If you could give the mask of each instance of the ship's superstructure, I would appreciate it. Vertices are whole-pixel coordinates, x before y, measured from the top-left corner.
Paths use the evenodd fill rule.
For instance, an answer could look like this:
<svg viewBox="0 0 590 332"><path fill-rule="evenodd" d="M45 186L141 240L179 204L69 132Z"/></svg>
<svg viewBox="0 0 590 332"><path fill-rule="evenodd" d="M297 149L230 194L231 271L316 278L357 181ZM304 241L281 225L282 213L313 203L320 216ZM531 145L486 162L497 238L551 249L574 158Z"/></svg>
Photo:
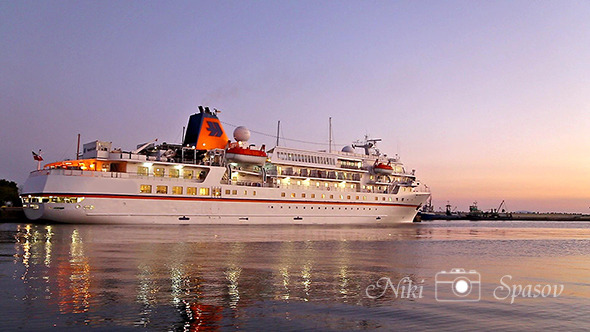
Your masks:
<svg viewBox="0 0 590 332"><path fill-rule="evenodd" d="M229 140L215 112L205 107L199 107L200 112L191 116L182 144L157 144L157 140L139 145L132 152L113 148L111 142L99 141L84 144L82 153L78 159L51 163L31 173L21 195L26 216L31 220L42 219L60 222L81 223L256 224L331 224L409 222L413 220L419 207L428 199L429 193L421 189L414 172L407 172L398 157L388 158L376 149L376 141L366 138L363 142L345 147L339 152L310 151L277 146L266 152L264 146L256 147L248 143L250 133L245 127L238 127L234 132L234 142ZM355 148L364 148L364 153L356 153Z"/></svg>

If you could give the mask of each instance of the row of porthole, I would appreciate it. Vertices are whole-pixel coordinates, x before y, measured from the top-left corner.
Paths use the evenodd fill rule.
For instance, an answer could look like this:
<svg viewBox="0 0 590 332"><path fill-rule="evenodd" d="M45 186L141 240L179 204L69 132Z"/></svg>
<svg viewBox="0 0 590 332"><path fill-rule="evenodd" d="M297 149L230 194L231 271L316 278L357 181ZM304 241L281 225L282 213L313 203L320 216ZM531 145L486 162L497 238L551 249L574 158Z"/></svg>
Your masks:
<svg viewBox="0 0 590 332"><path fill-rule="evenodd" d="M354 199L352 195L346 195L346 199L348 200L361 200L362 197L358 195L354 195ZM404 198L395 197L395 201L397 202L402 201L403 203L404 199ZM328 195L330 199L338 199L333 193L332 195ZM295 198L297 197L296 193L291 193L290 196L291 198ZM310 193L310 198L315 199L317 194L313 193L311 195ZM305 198L307 197L307 193L301 193L301 198ZM367 196L363 194L362 198L363 202L367 200ZM287 197L285 192L281 192L281 197ZM321 194L321 199L326 199L326 194ZM339 195L339 199L342 200L345 199L343 195ZM392 202L393 198L392 197L388 197L388 201ZM375 201L379 201L379 196L375 196ZM382 201L386 201L386 196L382 196Z"/></svg>
<svg viewBox="0 0 590 332"><path fill-rule="evenodd" d="M355 210L355 208L351 207L350 209L347 207L341 208L343 207L338 207L338 210L343 210L341 209L347 210L351 210L351 211ZM375 208L366 208L364 207L361 209L366 211L366 210L370 211L374 210L376 211L379 209ZM275 207L274 205L270 205L269 208L274 209ZM322 210L322 207L318 207L315 209L319 210ZM328 210L328 207L323 207L323 210ZM331 210L336 210L336 208L335 207L331 207ZM361 211L359 210L362 208L358 207L356 208L357 211ZM299 206L295 206L294 209L299 209ZM313 210L314 208L315 207L310 207L310 210ZM293 207L289 206L288 205L288 209L290 209ZM285 208L281 205L280 208L281 209ZM303 205L302 209L306 209L305 205L304 207Z"/></svg>

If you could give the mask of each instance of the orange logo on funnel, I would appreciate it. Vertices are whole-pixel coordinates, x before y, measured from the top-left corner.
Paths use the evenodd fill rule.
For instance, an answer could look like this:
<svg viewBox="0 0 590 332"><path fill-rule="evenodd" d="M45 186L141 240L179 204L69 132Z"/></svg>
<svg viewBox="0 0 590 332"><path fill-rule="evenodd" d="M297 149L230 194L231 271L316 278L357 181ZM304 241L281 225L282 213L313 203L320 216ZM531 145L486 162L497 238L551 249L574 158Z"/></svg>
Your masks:
<svg viewBox="0 0 590 332"><path fill-rule="evenodd" d="M223 129L218 119L206 118L204 121L203 126L198 138L196 148L200 150L209 150L218 148L221 149L225 148L228 142L228 138Z"/></svg>

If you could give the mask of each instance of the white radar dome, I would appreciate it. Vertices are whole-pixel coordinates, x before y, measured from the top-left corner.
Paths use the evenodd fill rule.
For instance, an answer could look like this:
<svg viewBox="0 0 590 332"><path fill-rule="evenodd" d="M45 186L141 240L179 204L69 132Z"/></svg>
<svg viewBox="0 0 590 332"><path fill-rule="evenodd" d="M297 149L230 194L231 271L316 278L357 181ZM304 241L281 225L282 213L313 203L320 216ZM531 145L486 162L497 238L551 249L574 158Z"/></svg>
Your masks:
<svg viewBox="0 0 590 332"><path fill-rule="evenodd" d="M347 153L354 153L354 148L350 146L344 146L341 151Z"/></svg>
<svg viewBox="0 0 590 332"><path fill-rule="evenodd" d="M250 132L247 128L243 126L240 126L236 128L233 133L234 139L237 141L247 142L250 138Z"/></svg>

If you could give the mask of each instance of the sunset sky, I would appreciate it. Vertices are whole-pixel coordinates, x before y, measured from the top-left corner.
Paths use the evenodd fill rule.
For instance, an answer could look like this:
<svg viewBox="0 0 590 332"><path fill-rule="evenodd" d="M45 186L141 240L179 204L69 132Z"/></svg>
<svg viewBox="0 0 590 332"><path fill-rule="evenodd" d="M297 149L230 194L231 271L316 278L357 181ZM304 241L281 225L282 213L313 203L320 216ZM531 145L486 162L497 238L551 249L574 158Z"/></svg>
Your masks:
<svg viewBox="0 0 590 332"><path fill-rule="evenodd" d="M328 120L331 116L337 148L368 135L382 139L380 151L399 156L431 189L436 207L448 202L464 211L475 200L483 210L496 207L505 199L508 210L590 212L590 1L51 1L0 1L0 108L2 129L0 133L0 177L23 184L30 171L37 168L30 151L42 149L46 162L75 157L77 133L81 133L83 143L98 139L112 141L114 146L129 149L157 137L159 141L180 142L183 127L199 104L219 108L229 136L237 124L270 136L253 133L251 142L273 146L277 123L280 119L283 137L326 144L328 140ZM287 146L327 150L327 145L308 145L285 140Z"/></svg>

